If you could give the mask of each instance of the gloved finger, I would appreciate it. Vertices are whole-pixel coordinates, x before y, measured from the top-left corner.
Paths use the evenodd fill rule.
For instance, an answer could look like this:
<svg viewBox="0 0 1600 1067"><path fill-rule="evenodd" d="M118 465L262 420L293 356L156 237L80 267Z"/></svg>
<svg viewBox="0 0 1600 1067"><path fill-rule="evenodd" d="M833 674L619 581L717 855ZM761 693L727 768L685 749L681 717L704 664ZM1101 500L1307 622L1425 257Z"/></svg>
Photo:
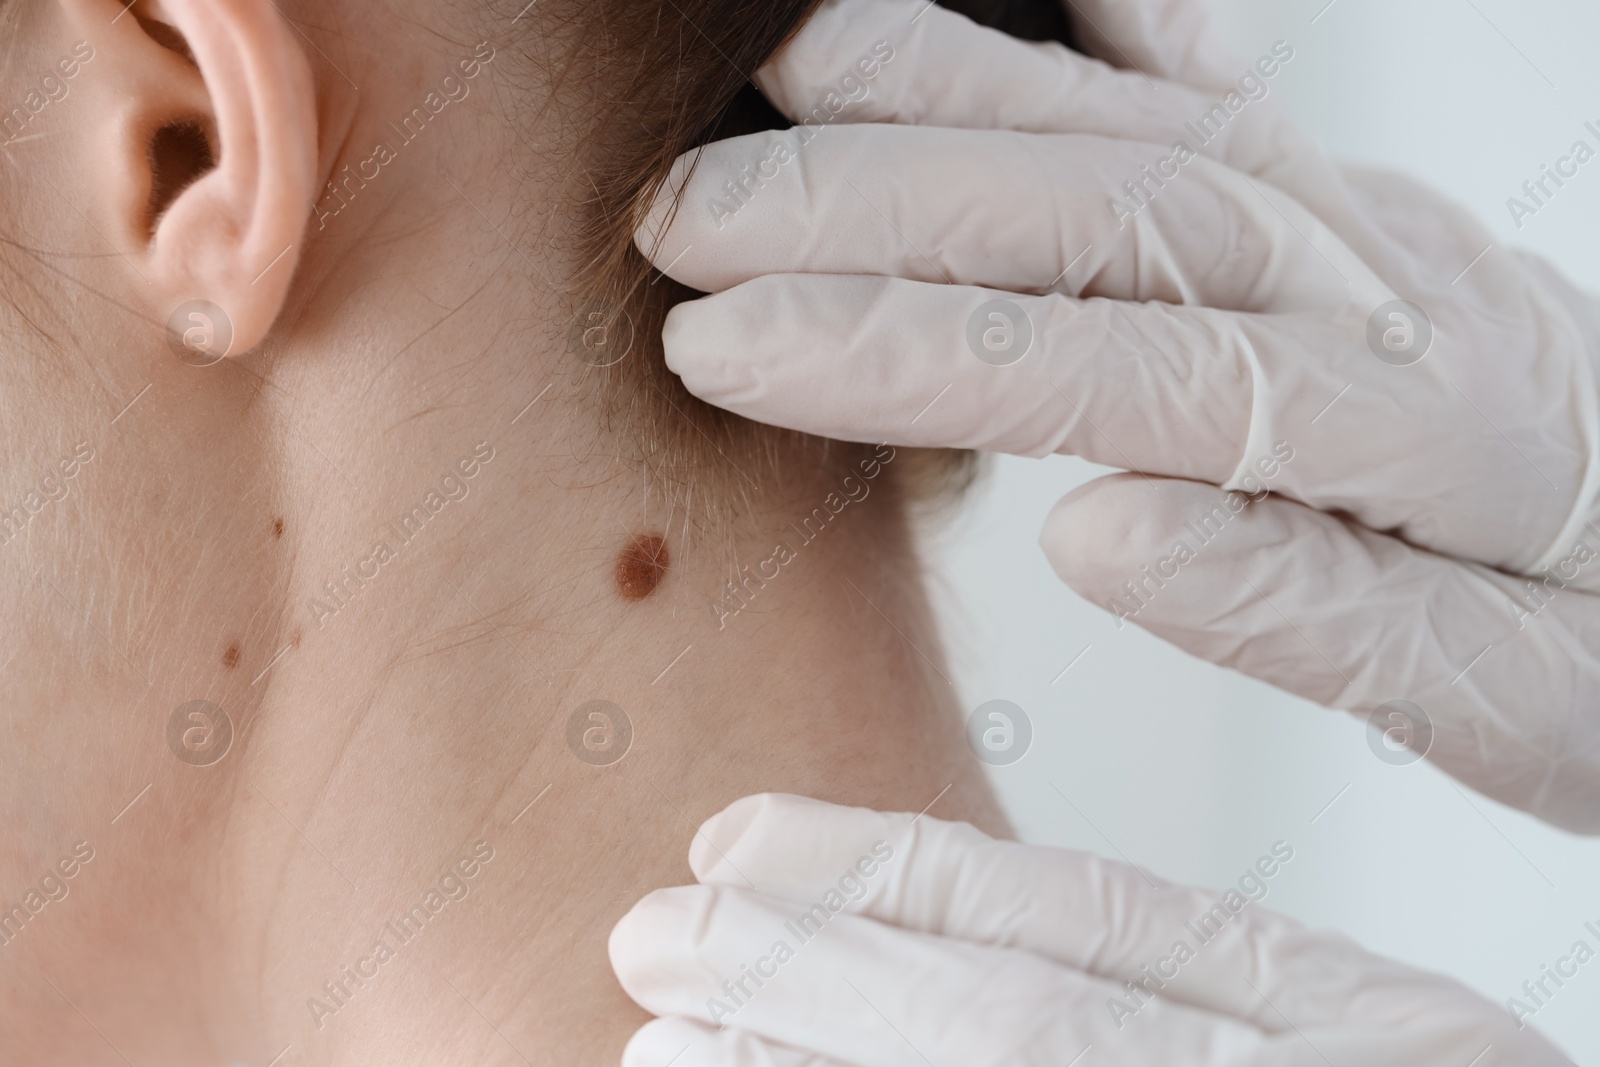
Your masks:
<svg viewBox="0 0 1600 1067"><path fill-rule="evenodd" d="M1199 3L1156 0L1068 3L1081 30L1104 45L1101 57L1136 73L1119 75L1062 48L1015 41L921 0L831 0L757 76L780 107L800 125L800 142L807 145L826 128L862 122L911 122L940 126L1093 133L1150 143L1145 159L1099 194L1100 199L1125 195L1124 181L1145 181L1141 166L1171 170L1176 142L1284 191L1329 226L1368 263L1402 288L1416 289L1433 281L1412 276L1411 260L1389 234L1365 220L1317 143L1290 121L1271 96L1271 81L1294 56L1292 44L1279 42L1249 65L1221 58ZM757 157L750 164L771 171L774 163ZM736 190L755 180L746 174L735 178Z"/></svg>
<svg viewBox="0 0 1600 1067"><path fill-rule="evenodd" d="M1166 304L1024 296L984 289L851 275L768 275L671 310L663 334L667 364L698 397L756 420L837 439L910 446L975 448L1039 456L1062 451L1111 466L1259 492L1262 485L1321 510L1351 514L1372 529L1396 530L1411 544L1518 573L1545 567L1552 548L1571 543L1574 500L1591 500L1589 455L1527 425L1516 447L1496 431L1501 401L1514 418L1526 420L1525 396L1545 405L1554 426L1571 414L1555 408L1549 382L1571 355L1558 350L1476 402L1455 382L1456 368L1439 357L1399 369L1373 356L1366 308L1317 317L1245 314ZM1439 323L1440 347L1458 324ZM1594 583L1597 567L1578 578Z"/></svg>
<svg viewBox="0 0 1600 1067"><path fill-rule="evenodd" d="M1099 1063L1127 1065L1180 1060L1200 1065L1245 1063L1273 1040L1252 1026L1160 1000L1142 999L1137 1026L1118 1027L1107 999L1127 992L1115 984L1056 965L1033 953L932 936L833 910L728 887L686 886L652 892L620 921L610 937L611 963L624 990L647 1011L732 1027L841 1061L875 1067L926 1067L926 1056L977 1067L1058 1067L1092 1044ZM1312 1063L1294 1058L1270 1063Z"/></svg>
<svg viewBox="0 0 1600 1067"><path fill-rule="evenodd" d="M1164 305L1024 296L883 277L772 274L671 310L662 333L668 365L697 396L751 419L836 439L912 446L973 448L1037 456L1063 451L1108 465L1223 483L1235 472L1252 430L1252 384L1257 360L1280 361L1295 375L1294 392L1332 397L1349 378L1319 387L1318 375L1334 378L1343 366L1332 354L1306 352L1304 338L1279 319ZM1341 341L1336 324L1306 336Z"/></svg>
<svg viewBox="0 0 1600 1067"><path fill-rule="evenodd" d="M828 0L774 59L757 71L754 79L778 110L813 134L834 123L893 123L956 128L1092 134L1168 147L1180 136L1215 159L1250 173L1260 172L1299 147L1308 147L1307 139L1275 109L1259 106L1271 91L1268 81L1294 53L1286 47L1233 75L1246 83L1228 86L1242 105L1235 112L1212 95L1178 83L1117 69L1052 42L1025 42L923 0ZM1126 174L1106 188L1114 191Z"/></svg>
<svg viewBox="0 0 1600 1067"><path fill-rule="evenodd" d="M1244 1022L1269 1036L1270 1053L1227 1062L1277 1064L1287 1048L1308 1040L1333 1062L1380 1064L1444 1063L1457 1052L1470 1062L1491 1038L1503 1050L1496 1062L1548 1062L1549 1048L1530 1034L1519 1038L1515 1020L1455 983L1373 956L1344 938L1315 932L1257 906L1296 855L1292 843L1278 841L1229 890L1208 892L1167 885L1129 867L1086 854L995 840L968 825L917 815L843 807L800 797L771 794L742 798L702 825L689 854L697 878L726 892L753 881L763 893L816 904L808 914L845 911L829 924L860 915L928 936L932 945L968 943L1024 951L1108 980L1119 992L1104 1003L1108 1016L1143 1029L1147 997ZM914 975L925 963L914 955L886 957ZM881 945L885 953L900 953L909 941Z"/></svg>
<svg viewBox="0 0 1600 1067"><path fill-rule="evenodd" d="M654 1019L635 1033L624 1050L621 1067L857 1067L804 1050L767 1041L752 1033L732 1028L715 1028L680 1016Z"/></svg>
<svg viewBox="0 0 1600 1067"><path fill-rule="evenodd" d="M1378 984L1385 976L1382 963L1349 942L1311 933L1290 920L1250 905L1268 894L1273 880L1296 855L1292 843L1278 841L1237 888L1211 893L1162 883L1131 867L1086 853L997 841L968 825L922 816L841 807L799 797L772 794L743 798L703 824L689 855L698 880L724 886L755 884L762 892L796 901L844 901L864 916L929 934L1004 948L1026 949L1067 967L1104 978L1117 987L1128 981L1166 1000L1245 1020L1270 1033L1284 1029L1282 1019L1262 999L1293 1004L1296 1022L1315 1024L1339 1018L1347 1007L1346 986L1354 974Z"/></svg>
<svg viewBox="0 0 1600 1067"><path fill-rule="evenodd" d="M682 159L638 231L637 243L670 277L699 290L716 293L760 275L776 273L877 274L1033 293L1049 291L1267 313L1330 313L1357 301L1368 312L1394 295L1324 224L1289 196L1202 157L1180 164L1157 146L1098 137L906 126L843 126L807 145L801 127L720 141ZM1123 182L1142 188L1147 200L1117 192Z"/></svg>
<svg viewBox="0 0 1600 1067"><path fill-rule="evenodd" d="M1410 737L1442 769L1489 796L1575 832L1600 833L1600 723L1589 698L1600 681L1600 599L1549 577L1538 582L1438 556L1326 513L1273 496L1247 506L1244 497L1194 483L1115 476L1091 483L1063 499L1050 515L1041 542L1056 572L1081 595L1203 659L1235 669L1310 700L1364 714L1389 705L1379 721Z"/></svg>
<svg viewBox="0 0 1600 1067"><path fill-rule="evenodd" d="M1142 72L1153 78L1167 78L1208 90L1225 90L1240 68L1215 32L1214 23L1204 0L1061 0L1085 49L1113 64Z"/></svg>

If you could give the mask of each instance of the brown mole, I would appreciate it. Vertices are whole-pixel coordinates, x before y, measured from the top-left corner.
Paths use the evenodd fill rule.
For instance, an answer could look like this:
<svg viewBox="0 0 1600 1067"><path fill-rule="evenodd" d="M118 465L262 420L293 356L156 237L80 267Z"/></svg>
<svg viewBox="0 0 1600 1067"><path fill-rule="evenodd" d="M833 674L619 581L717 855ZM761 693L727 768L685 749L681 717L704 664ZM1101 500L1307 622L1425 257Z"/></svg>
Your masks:
<svg viewBox="0 0 1600 1067"><path fill-rule="evenodd" d="M633 536L624 546L617 559L614 574L616 585L623 599L630 601L642 600L654 592L670 566L670 555L665 538L656 532Z"/></svg>
<svg viewBox="0 0 1600 1067"><path fill-rule="evenodd" d="M283 518L275 518L273 524L273 535L275 539L281 539L285 528L285 524Z"/></svg>
<svg viewBox="0 0 1600 1067"><path fill-rule="evenodd" d="M237 643L233 643L227 648L222 657L222 662L225 668L229 670L235 669L240 661L241 653L240 647Z"/></svg>

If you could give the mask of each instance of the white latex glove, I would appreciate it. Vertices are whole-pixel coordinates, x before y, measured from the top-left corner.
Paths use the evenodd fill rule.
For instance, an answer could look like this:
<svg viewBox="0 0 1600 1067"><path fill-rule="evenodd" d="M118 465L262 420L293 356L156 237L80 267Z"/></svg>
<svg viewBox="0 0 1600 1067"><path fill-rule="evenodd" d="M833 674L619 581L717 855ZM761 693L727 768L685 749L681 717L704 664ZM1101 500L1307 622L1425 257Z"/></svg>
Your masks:
<svg viewBox="0 0 1600 1067"><path fill-rule="evenodd" d="M1535 259L1502 249L1462 211L1406 180L1343 174L1266 99L1251 101L1130 219L1110 204L1199 120L1252 65L1201 55L1207 35L1199 7L1174 0L1097 0L1088 14L1134 70L1118 70L1055 45L1022 43L920 0L831 0L757 80L781 110L810 126L719 142L683 162L637 240L671 277L715 295L676 307L664 328L668 364L698 396L754 419L841 439L1042 454L1065 452L1146 475L1099 482L1062 501L1042 539L1056 571L1078 591L1189 651L1319 702L1365 714L1395 698L1416 703L1434 727L1433 760L1488 795L1571 829L1600 833L1600 601L1580 589L1600 589L1600 414L1593 369L1600 338L1596 304ZM976 336L1005 340L1005 320L984 317L994 299L1019 307L1034 338L1019 362L1001 367L979 359ZM1403 296L1432 317L1432 351L1404 367L1405 322L1374 313ZM1221 488L1280 494L1237 515ZM1507 576L1552 569L1540 586ZM1221 539L1195 537L1209 516Z"/></svg>
<svg viewBox="0 0 1600 1067"><path fill-rule="evenodd" d="M1083 853L997 841L965 824L830 805L797 796L744 797L703 825L689 855L699 885L656 891L637 904L610 935L610 959L624 990L659 1019L639 1030L624 1053L623 1067L1047 1067L1179 1064L1197 1067L1541 1067L1569 1062L1534 1031L1455 982L1373 956L1343 937L1311 931L1259 907L1238 890L1208 892L1155 883L1137 870ZM1258 860L1248 892L1261 896L1294 858L1292 846L1279 841Z"/></svg>

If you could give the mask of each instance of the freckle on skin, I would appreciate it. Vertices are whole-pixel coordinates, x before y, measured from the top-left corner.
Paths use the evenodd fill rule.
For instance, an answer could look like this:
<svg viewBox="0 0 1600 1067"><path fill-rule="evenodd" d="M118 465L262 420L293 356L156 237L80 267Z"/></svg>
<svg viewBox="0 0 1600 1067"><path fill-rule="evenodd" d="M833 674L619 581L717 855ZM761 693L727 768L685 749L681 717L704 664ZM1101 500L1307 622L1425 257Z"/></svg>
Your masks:
<svg viewBox="0 0 1600 1067"><path fill-rule="evenodd" d="M617 559L614 576L619 593L626 601L639 601L651 595L664 577L670 565L670 554L664 537L656 533L635 535L624 546Z"/></svg>
<svg viewBox="0 0 1600 1067"><path fill-rule="evenodd" d="M241 652L239 645L235 643L229 646L222 656L222 662L225 668L229 670L233 670L237 667L240 660Z"/></svg>
<svg viewBox="0 0 1600 1067"><path fill-rule="evenodd" d="M296 648L300 647L302 637L301 630L297 628L292 635L291 642L292 647Z"/></svg>
<svg viewBox="0 0 1600 1067"><path fill-rule="evenodd" d="M283 535L285 527L283 518L276 518L273 523L273 535L275 539L281 539Z"/></svg>

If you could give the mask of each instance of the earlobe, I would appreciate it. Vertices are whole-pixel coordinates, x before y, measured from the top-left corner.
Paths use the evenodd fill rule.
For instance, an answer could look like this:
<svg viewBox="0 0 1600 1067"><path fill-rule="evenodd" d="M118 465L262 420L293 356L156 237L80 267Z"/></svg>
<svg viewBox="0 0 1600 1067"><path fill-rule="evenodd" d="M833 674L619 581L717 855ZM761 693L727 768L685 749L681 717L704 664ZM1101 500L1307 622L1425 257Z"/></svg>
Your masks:
<svg viewBox="0 0 1600 1067"><path fill-rule="evenodd" d="M137 261L134 284L148 291L148 310L156 321L169 324L169 335L186 361L201 364L248 351L265 338L283 305L298 257L317 181L317 136L314 81L299 38L271 0L140 0L129 8L123 0L60 0L78 32L96 51L98 105L92 134L107 165L97 177L118 243Z"/></svg>

